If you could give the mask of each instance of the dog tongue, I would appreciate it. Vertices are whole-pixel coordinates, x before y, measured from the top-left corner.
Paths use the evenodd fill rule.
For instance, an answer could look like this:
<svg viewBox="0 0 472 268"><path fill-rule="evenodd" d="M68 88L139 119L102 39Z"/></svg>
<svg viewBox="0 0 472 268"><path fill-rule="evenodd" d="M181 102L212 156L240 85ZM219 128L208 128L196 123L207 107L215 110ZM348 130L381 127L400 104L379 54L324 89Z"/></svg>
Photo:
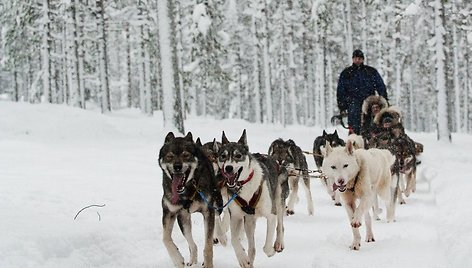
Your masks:
<svg viewBox="0 0 472 268"><path fill-rule="evenodd" d="M229 184L231 184L231 185L235 183L237 178L237 174L228 174L227 177Z"/></svg>
<svg viewBox="0 0 472 268"><path fill-rule="evenodd" d="M179 199L178 189L179 187L182 183L184 178L184 174L182 173L180 174L174 174L172 177L172 198L171 200L172 204L177 204L177 203Z"/></svg>
<svg viewBox="0 0 472 268"><path fill-rule="evenodd" d="M339 188L334 182L332 188L333 186L333 192L337 190Z"/></svg>

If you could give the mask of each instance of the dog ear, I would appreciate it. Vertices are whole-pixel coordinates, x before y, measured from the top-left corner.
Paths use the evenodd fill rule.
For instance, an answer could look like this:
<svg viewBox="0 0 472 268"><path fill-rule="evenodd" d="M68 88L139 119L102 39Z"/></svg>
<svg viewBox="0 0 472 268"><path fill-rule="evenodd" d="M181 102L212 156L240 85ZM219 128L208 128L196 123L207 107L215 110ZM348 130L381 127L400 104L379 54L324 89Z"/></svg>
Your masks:
<svg viewBox="0 0 472 268"><path fill-rule="evenodd" d="M268 155L272 155L273 153L273 149L274 145L272 143L271 146L270 146L268 151Z"/></svg>
<svg viewBox="0 0 472 268"><path fill-rule="evenodd" d="M337 137L339 137L336 129L333 134L334 135Z"/></svg>
<svg viewBox="0 0 472 268"><path fill-rule="evenodd" d="M174 132L170 132L166 135L165 139L165 143L172 141L175 137L173 133Z"/></svg>
<svg viewBox="0 0 472 268"><path fill-rule="evenodd" d="M212 148L214 152L218 152L219 150L218 144L216 140L216 138L214 138Z"/></svg>
<svg viewBox="0 0 472 268"><path fill-rule="evenodd" d="M222 144L228 144L229 142L229 141L226 136L224 130L222 133Z"/></svg>
<svg viewBox="0 0 472 268"><path fill-rule="evenodd" d="M201 137L198 137L195 143L196 143L197 146L202 147L203 146L201 141L200 138Z"/></svg>
<svg viewBox="0 0 472 268"><path fill-rule="evenodd" d="M247 146L247 140L246 133L246 129L244 129L242 135L238 141L238 143L243 145Z"/></svg>
<svg viewBox="0 0 472 268"><path fill-rule="evenodd" d="M354 148L351 140L348 140L346 144L346 152L350 155L352 155L354 151Z"/></svg>
<svg viewBox="0 0 472 268"><path fill-rule="evenodd" d="M329 141L326 141L325 145L324 156L325 157L327 157L332 151L333 150L331 146L330 145Z"/></svg>
<svg viewBox="0 0 472 268"><path fill-rule="evenodd" d="M324 129L323 131L323 136L324 138L327 134L327 133Z"/></svg>
<svg viewBox="0 0 472 268"><path fill-rule="evenodd" d="M287 148L289 149L287 150L289 155L294 159L295 158L293 153L292 152L291 148Z"/></svg>
<svg viewBox="0 0 472 268"><path fill-rule="evenodd" d="M193 137L191 132L188 132L186 136L183 138L189 141L192 141L193 143Z"/></svg>

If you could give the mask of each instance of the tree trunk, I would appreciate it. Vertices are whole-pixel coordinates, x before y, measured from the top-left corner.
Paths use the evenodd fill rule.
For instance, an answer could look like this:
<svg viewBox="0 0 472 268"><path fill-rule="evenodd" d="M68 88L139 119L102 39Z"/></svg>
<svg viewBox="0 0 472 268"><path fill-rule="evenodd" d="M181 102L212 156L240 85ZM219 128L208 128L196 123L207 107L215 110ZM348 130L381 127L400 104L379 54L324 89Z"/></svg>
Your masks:
<svg viewBox="0 0 472 268"><path fill-rule="evenodd" d="M72 32L73 30L73 50L74 56L72 57L75 77L74 82L73 80L74 86L74 103L73 105L77 107L84 108L83 97L82 95L83 91L81 87L83 85L81 84L82 74L80 73L79 58L79 44L80 42L78 36L77 9L76 11L77 6L75 0L71 0L70 6L72 15L73 25Z"/></svg>
<svg viewBox="0 0 472 268"><path fill-rule="evenodd" d="M100 79L101 101L101 109L102 113L110 112L111 110L110 90L109 86L108 73L107 38L106 33L106 26L105 15L104 0L95 0L98 8L97 14L98 18L98 22L97 24L99 37L98 38L98 45L100 56L99 55L100 75Z"/></svg>
<svg viewBox="0 0 472 268"><path fill-rule="evenodd" d="M41 52L42 64L42 71L43 73L42 78L43 86L44 102L52 103L51 84L51 70L50 65L51 43L50 23L49 12L49 0L42 0L43 23L42 44Z"/></svg>
<svg viewBox="0 0 472 268"><path fill-rule="evenodd" d="M260 88L259 59L258 44L256 24L256 18L257 17L253 16L252 26L253 42L253 75L254 97L254 119L256 123L260 123L262 122L261 118L260 95Z"/></svg>
<svg viewBox="0 0 472 268"><path fill-rule="evenodd" d="M125 85L126 105L129 108L133 107L132 106L132 94L131 73L131 44L129 26L131 28L130 23L126 23L125 30L126 53L126 81Z"/></svg>
<svg viewBox="0 0 472 268"><path fill-rule="evenodd" d="M459 58L458 60L459 55L458 48L459 44L457 38L457 28L456 23L454 20L452 25L453 31L453 45L452 43L453 49L453 74L454 90L455 102L454 104L455 116L454 120L455 124L455 131L460 133L461 129L461 125L460 100L460 96L459 73ZM453 14L456 14L457 10L456 5L456 1L453 1L452 8Z"/></svg>
<svg viewBox="0 0 472 268"><path fill-rule="evenodd" d="M139 27L139 35L138 58L139 58L138 63L137 72L138 70L138 81L139 81L138 85L139 91L138 89L139 95L139 106L141 110L142 113L146 113L145 94L145 86L146 88L145 81L145 55L144 34L144 26L142 25L140 26ZM141 11L140 16L142 16L143 15Z"/></svg>
<svg viewBox="0 0 472 268"><path fill-rule="evenodd" d="M17 102L19 101L19 91L18 78L18 74L15 67L13 71L13 75L14 91L14 101Z"/></svg>
<svg viewBox="0 0 472 268"><path fill-rule="evenodd" d="M350 0L344 0L346 1L345 12L345 22L346 38L345 45L346 47L347 59L351 59L351 54L353 51L353 40L352 25L351 6Z"/></svg>
<svg viewBox="0 0 472 268"><path fill-rule="evenodd" d="M263 58L264 80L266 112L267 123L272 123L273 121L272 101L271 76L270 70L269 39L268 17L268 13L267 0L264 0L264 13L262 17L263 23L264 32L263 43Z"/></svg>
<svg viewBox="0 0 472 268"><path fill-rule="evenodd" d="M172 127L177 129L180 133L184 134L184 124L180 101L180 90L179 77L178 73L177 46L175 38L174 12L173 0L158 0L159 44L161 60L163 99L163 105L164 125L167 127Z"/></svg>
<svg viewBox="0 0 472 268"><path fill-rule="evenodd" d="M451 142L451 135L448 122L449 117L448 114L448 105L446 89L447 71L445 49L444 45L445 43L445 24L443 0L435 0L435 27L436 49L436 74L437 104L437 128L438 140L442 140Z"/></svg>

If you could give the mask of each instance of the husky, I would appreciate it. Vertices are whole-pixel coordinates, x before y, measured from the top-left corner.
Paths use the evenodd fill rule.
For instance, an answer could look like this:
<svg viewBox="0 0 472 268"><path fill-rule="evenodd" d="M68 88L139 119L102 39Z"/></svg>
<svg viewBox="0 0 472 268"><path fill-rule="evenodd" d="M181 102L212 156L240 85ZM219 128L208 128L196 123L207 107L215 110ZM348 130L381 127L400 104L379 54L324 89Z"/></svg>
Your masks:
<svg viewBox="0 0 472 268"><path fill-rule="evenodd" d="M172 232L176 218L181 231L188 243L190 251L190 259L186 266L197 264L197 246L193 239L191 214L195 212L202 212L205 230L204 262L203 266L209 268L213 267L213 235L215 224L215 207L221 207L222 201L220 192L217 188L217 183L211 163L199 147L194 143L191 131L184 137L175 137L173 133L169 132L165 138L164 144L161 148L159 154L159 164L163 173L163 190L164 194L162 200L163 215L162 219L163 227L163 242L175 266L181 268L185 266L183 257L179 251L172 238Z"/></svg>
<svg viewBox="0 0 472 268"><path fill-rule="evenodd" d="M353 234L353 241L350 247L353 250L359 250L361 237L359 230L362 217L364 217L366 226L366 242L375 242L372 230L372 221L369 213L369 209L374 206L375 199L377 195L386 202L387 208L387 221L393 221L393 214L391 202L391 173L390 169L394 162L394 157L388 150L374 149L367 150L363 149L355 149L349 140L345 147L340 147L332 148L327 142L325 156L322 167L323 173L334 181L333 190L341 192L343 203L348 215ZM356 207L356 200L359 200L359 205Z"/></svg>
<svg viewBox="0 0 472 268"><path fill-rule="evenodd" d="M364 144L364 140L362 136L358 135L353 133L354 134L350 134L347 138L347 140L350 140L353 145L354 148L357 149L363 149L365 148Z"/></svg>
<svg viewBox="0 0 472 268"><path fill-rule="evenodd" d="M400 113L395 107L388 107L390 108L383 109L374 117L374 122L380 126L381 132L375 137L373 139L372 145L379 148L387 148L395 155L396 161L393 169L392 169L394 184L397 185L394 200L398 195L398 200L400 204L406 204L404 197L403 199L403 194L408 197L410 193L415 191L416 187L416 166L422 162L418 160L418 156L423 150L423 145L412 140L405 132L405 130L402 124L402 118Z"/></svg>
<svg viewBox="0 0 472 268"><path fill-rule="evenodd" d="M317 137L314 141L313 150L313 154L316 165L319 170L322 166L323 160L323 155L325 151L325 145L327 141L331 147L345 146L345 141L340 138L339 137L336 129L333 134L327 134L325 130L323 130L323 134ZM333 190L331 186L334 182L328 178L324 177L322 179L326 189L327 193L330 195L336 206L341 206L341 202L340 200L339 193Z"/></svg>
<svg viewBox="0 0 472 268"><path fill-rule="evenodd" d="M274 157L279 165L288 169L289 173L288 181L290 188L290 194L288 197L288 204L286 212L287 215L294 215L294 206L298 198L298 191L299 177L303 177L303 181L305 186L305 191L307 202L308 215L313 215L313 203L310 185L310 179L308 173L308 165L305 157L300 147L296 145L294 141L290 139L286 141L279 138L271 143L268 152L268 154Z"/></svg>
<svg viewBox="0 0 472 268"><path fill-rule="evenodd" d="M203 152L208 158L213 166L214 173L217 179L218 184L217 184L222 196L223 202L225 205L229 200L227 193L226 188L224 184L224 180L219 169L217 161L218 155L218 151L221 146L221 143L216 141L214 138L213 141L202 144L201 139L197 137L196 144L201 147ZM225 247L227 243L227 238L226 234L229 230L230 219L228 210L222 210L222 218L221 215L217 215L216 218L214 236L213 240L214 244L220 243ZM219 230L221 233L219 234Z"/></svg>
<svg viewBox="0 0 472 268"><path fill-rule="evenodd" d="M396 159L395 163L392 169L393 177L393 183L397 185L397 190L395 193L394 202L397 196L400 204L404 204L406 203L403 197L403 193L407 198L411 193L416 191L416 164L417 166L416 153L415 142L405 134L403 134L398 137L392 139L390 148Z"/></svg>
<svg viewBox="0 0 472 268"><path fill-rule="evenodd" d="M277 165L274 159L270 156L258 154L251 154L247 143L246 130L244 130L238 142L229 142L224 132L222 135L222 145L218 153L218 165L224 178L229 196L237 195L233 202L229 203L230 219L231 241L233 247L240 266L245 268L253 267L256 252L254 235L255 231L257 217L265 217L267 220L267 227L265 243L263 249L266 255L270 257L284 249L284 234L283 219L285 202L282 199L282 188L284 184L288 188L287 178L277 173ZM246 254L239 238L243 223L248 243L248 250ZM277 229L275 243L274 242L274 234Z"/></svg>

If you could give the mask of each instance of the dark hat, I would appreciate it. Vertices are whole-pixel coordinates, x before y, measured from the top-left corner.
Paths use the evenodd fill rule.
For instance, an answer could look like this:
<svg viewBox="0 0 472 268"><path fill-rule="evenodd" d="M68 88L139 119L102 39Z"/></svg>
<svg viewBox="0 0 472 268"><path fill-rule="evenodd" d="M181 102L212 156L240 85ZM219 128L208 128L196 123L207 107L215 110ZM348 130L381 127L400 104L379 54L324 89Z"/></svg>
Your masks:
<svg viewBox="0 0 472 268"><path fill-rule="evenodd" d="M364 55L362 51L358 49L356 51L355 49L352 56L353 58L356 57L364 58Z"/></svg>

